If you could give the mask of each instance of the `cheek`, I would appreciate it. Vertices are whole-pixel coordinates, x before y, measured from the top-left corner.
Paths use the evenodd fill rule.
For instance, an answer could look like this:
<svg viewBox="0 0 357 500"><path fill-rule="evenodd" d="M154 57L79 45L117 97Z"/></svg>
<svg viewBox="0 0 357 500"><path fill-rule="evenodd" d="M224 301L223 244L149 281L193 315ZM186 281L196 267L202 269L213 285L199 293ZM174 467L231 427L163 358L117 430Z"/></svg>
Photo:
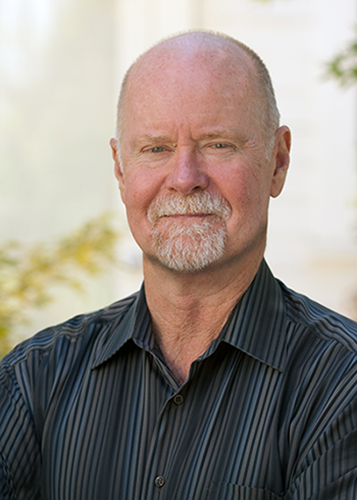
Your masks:
<svg viewBox="0 0 357 500"><path fill-rule="evenodd" d="M256 189L256 185L252 180L250 176L241 172L239 176L237 175L232 175L227 178L225 183L226 187L226 191L225 195L232 206L232 208L237 207L240 209L250 205L251 201L256 197L255 193Z"/></svg>
<svg viewBox="0 0 357 500"><path fill-rule="evenodd" d="M144 210L144 207L150 204L150 199L153 197L154 187L150 181L150 176L146 176L136 170L132 171L133 172L128 172L125 183L125 204L128 211L134 210L135 211L140 211Z"/></svg>
<svg viewBox="0 0 357 500"><path fill-rule="evenodd" d="M231 205L235 219L239 219L241 223L257 220L265 219L269 201L269 190L262 179L248 173L245 175L241 174L238 178L233 176L231 177L225 196Z"/></svg>
<svg viewBox="0 0 357 500"><path fill-rule="evenodd" d="M137 242L146 240L151 233L151 226L147 218L147 214L148 208L157 195L159 189L159 184L152 173L137 169L133 169L132 171L128 171L125 181L125 205L128 222L132 232Z"/></svg>

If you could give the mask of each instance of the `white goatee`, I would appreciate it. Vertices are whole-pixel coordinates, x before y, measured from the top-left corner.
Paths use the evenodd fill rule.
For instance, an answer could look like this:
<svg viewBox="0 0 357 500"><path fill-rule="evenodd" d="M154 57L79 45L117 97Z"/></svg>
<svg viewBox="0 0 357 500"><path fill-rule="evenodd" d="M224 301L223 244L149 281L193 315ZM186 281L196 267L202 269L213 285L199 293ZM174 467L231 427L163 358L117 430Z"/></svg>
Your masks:
<svg viewBox="0 0 357 500"><path fill-rule="evenodd" d="M232 212L226 200L221 197L205 192L198 192L187 196L175 195L168 195L157 200L149 207L148 218L152 225L152 235L155 252L160 262L171 269L178 271L192 272L201 270L217 260L223 255L227 237L226 222ZM204 217L198 220L178 219L172 220L172 215L199 215Z"/></svg>

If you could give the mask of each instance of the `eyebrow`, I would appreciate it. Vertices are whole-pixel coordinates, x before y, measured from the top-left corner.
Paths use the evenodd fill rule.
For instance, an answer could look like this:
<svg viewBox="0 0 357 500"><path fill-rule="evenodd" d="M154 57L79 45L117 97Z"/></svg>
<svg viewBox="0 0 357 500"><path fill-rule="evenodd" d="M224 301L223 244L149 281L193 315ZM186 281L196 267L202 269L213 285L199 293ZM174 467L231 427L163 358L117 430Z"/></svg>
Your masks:
<svg viewBox="0 0 357 500"><path fill-rule="evenodd" d="M225 139L229 139L237 141L241 144L244 144L249 141L249 137L243 136L236 132L224 129L220 129L220 130L204 132L198 136L197 140L199 141L207 139L215 139L220 138ZM147 142L151 144L167 143L171 143L173 142L171 137L166 135L158 135L142 134L136 138L133 142L133 146L136 147L141 145Z"/></svg>
<svg viewBox="0 0 357 500"><path fill-rule="evenodd" d="M243 135L238 132L224 129L220 129L222 130L218 130L210 132L205 132L200 135L198 139L199 141L204 140L230 140L239 147L244 147L248 142L249 144L250 139L247 135Z"/></svg>
<svg viewBox="0 0 357 500"><path fill-rule="evenodd" d="M199 137L199 140L206 139L215 139L220 137L225 138L237 139L244 140L244 138L239 134L235 132L222 129L223 130L219 130L210 132L206 132L202 133Z"/></svg>
<svg viewBox="0 0 357 500"><path fill-rule="evenodd" d="M132 144L135 146L139 144L139 145L146 142L154 143L171 142L173 142L172 141L169 136L163 135L154 136L147 134L143 134L137 137L136 137Z"/></svg>

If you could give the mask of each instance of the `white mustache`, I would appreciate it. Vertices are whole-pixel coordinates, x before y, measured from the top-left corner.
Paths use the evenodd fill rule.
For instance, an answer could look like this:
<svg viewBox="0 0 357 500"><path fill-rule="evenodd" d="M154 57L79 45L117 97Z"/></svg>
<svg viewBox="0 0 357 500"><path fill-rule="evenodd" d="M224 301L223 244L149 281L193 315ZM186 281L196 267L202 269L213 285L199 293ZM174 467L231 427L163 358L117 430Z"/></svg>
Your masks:
<svg viewBox="0 0 357 500"><path fill-rule="evenodd" d="M227 220L231 213L231 209L227 201L222 197L215 195L213 195L205 191L206 192L194 193L188 196L172 195L167 195L164 197L158 199L148 208L148 218L151 223L155 223L161 217L176 215L214 215L224 220Z"/></svg>

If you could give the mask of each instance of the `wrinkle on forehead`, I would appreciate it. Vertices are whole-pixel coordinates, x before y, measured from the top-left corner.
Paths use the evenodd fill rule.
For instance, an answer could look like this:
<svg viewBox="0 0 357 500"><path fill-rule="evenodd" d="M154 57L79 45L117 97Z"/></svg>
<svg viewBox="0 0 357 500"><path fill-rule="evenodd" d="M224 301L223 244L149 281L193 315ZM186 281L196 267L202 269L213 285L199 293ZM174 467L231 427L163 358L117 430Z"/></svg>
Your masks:
<svg viewBox="0 0 357 500"><path fill-rule="evenodd" d="M220 94L223 98L233 95L239 98L239 106L248 110L264 138L268 137L269 143L272 128L276 129L275 124L271 126L268 105L269 100L257 62L250 53L250 49L239 42L223 35L206 32L189 32L165 40L146 51L129 69L123 83L118 105L117 126L117 135L120 150L127 121L135 115L134 108L144 109L152 107L154 102L160 104L168 100L172 106L189 106L189 100L195 101L200 98L219 99ZM185 100L182 99L180 88L185 95Z"/></svg>
<svg viewBox="0 0 357 500"><path fill-rule="evenodd" d="M151 49L139 59L133 68L127 82L126 95L124 106L124 113L137 107L144 109L146 105L151 106L153 102L164 102L168 99L172 106L184 106L190 108L190 100L193 104L199 99L203 99L205 95L210 99L214 99L218 91L223 98L230 95L239 95L242 102L246 107L252 100L256 103L261 100L252 97L257 94L257 84L256 71L253 63L240 47L225 39L205 33L190 33L165 41ZM182 100L182 94L185 94L185 101Z"/></svg>

